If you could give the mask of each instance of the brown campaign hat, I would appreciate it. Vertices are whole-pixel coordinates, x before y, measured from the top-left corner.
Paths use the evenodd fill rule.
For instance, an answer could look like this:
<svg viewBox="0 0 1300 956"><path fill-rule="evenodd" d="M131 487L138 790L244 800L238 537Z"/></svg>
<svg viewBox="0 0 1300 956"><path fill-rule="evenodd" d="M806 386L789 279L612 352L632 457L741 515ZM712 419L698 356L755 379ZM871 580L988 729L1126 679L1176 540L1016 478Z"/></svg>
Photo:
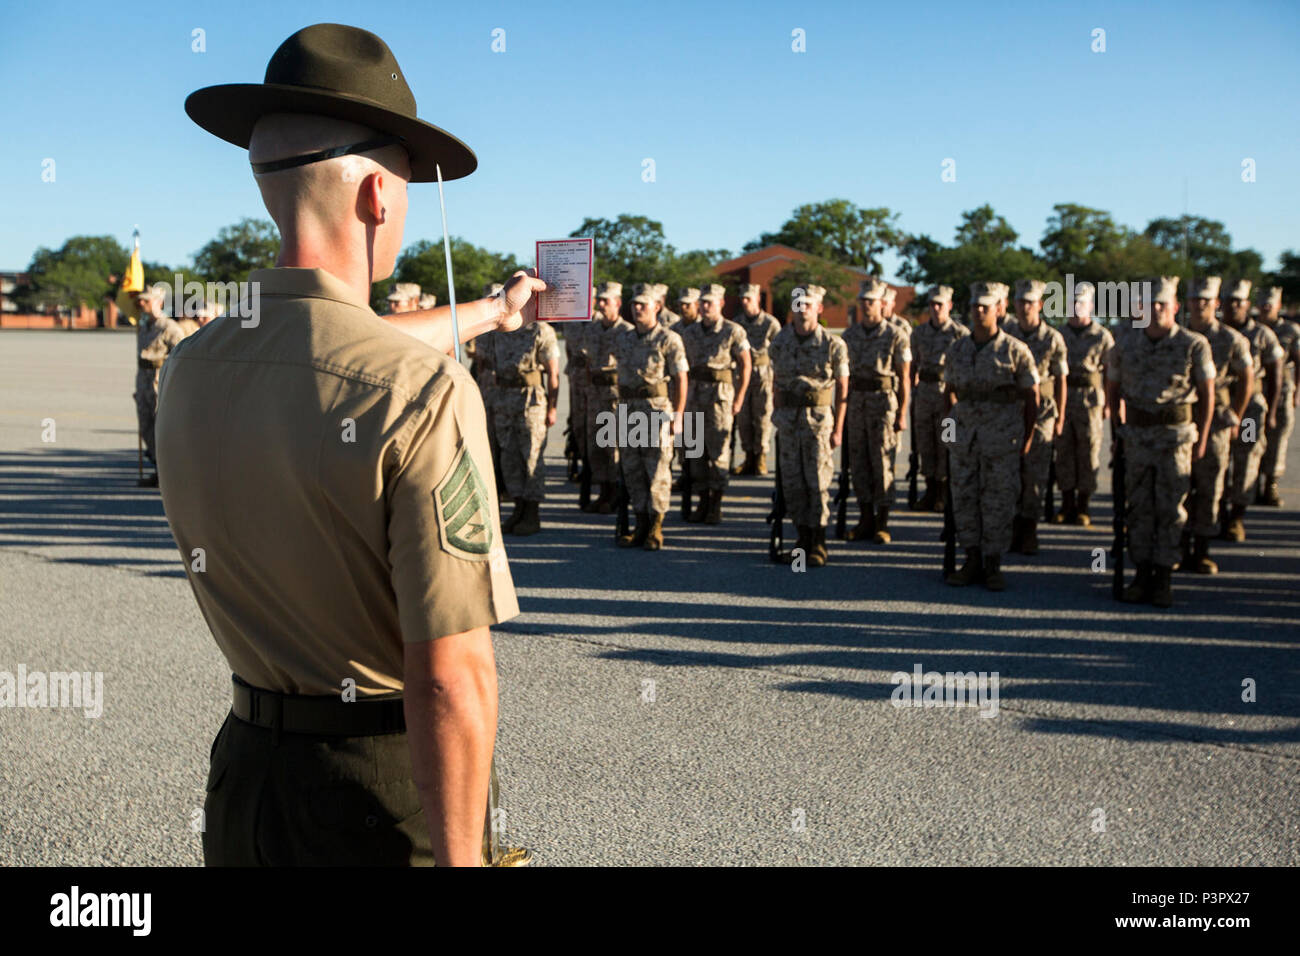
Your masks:
<svg viewBox="0 0 1300 956"><path fill-rule="evenodd" d="M375 34L347 25L323 23L303 28L284 41L271 57L262 84L225 84L198 89L185 100L185 111L200 127L226 141L247 149L255 123L266 114L297 113L320 115L360 124L398 139L409 155L413 183L436 180L435 166L439 164L444 181L465 177L477 168L477 158L467 145L451 134L416 117L416 101L390 48Z"/></svg>

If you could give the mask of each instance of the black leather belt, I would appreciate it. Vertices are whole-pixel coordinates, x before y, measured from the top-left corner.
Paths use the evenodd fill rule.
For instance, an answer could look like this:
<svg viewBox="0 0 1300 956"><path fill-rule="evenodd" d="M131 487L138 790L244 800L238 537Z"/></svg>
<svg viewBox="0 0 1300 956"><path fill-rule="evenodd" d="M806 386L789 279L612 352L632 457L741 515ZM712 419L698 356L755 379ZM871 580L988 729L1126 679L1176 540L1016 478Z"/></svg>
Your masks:
<svg viewBox="0 0 1300 956"><path fill-rule="evenodd" d="M232 711L237 718L251 724L285 733L346 737L367 736L404 732L406 728L402 697L389 695L369 698L359 697L353 702L346 702L339 695L311 696L282 694L253 687L232 674L233 690Z"/></svg>

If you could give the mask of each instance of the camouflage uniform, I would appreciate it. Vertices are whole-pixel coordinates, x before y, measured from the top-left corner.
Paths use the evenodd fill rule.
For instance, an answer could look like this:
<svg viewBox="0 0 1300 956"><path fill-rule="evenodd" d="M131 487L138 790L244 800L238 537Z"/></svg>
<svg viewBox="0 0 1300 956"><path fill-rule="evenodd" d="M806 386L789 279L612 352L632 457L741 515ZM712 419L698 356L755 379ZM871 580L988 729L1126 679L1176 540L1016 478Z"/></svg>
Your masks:
<svg viewBox="0 0 1300 956"><path fill-rule="evenodd" d="M948 478L947 457L941 438L943 420L947 414L944 374L944 364L949 350L955 342L971 334L966 327L949 318L942 326L937 327L929 320L915 327L910 338L916 382L912 394L915 429L910 439L917 444L920 470L925 477L929 499L931 487L936 489ZM935 503L931 497L930 506Z"/></svg>
<svg viewBox="0 0 1300 956"><path fill-rule="evenodd" d="M668 396L668 379L688 369L684 347L677 333L658 324L645 332L634 325L618 333L614 347L617 360L619 403L625 406L630 432L638 417L644 416L650 426L645 443L629 441L621 448L623 474L632 508L638 515L649 514L661 517L669 510L673 438L670 427L673 417L673 407Z"/></svg>
<svg viewBox="0 0 1300 956"><path fill-rule="evenodd" d="M1065 424L1056 449L1057 479L1063 494L1076 493L1086 498L1096 492L1104 430L1103 413L1105 405L1103 370L1114 341L1110 332L1096 320L1078 328L1067 324L1061 334L1065 344L1068 370Z"/></svg>
<svg viewBox="0 0 1300 956"><path fill-rule="evenodd" d="M702 317L680 332L690 367L686 413L701 413L703 421L704 455L690 461L695 491L706 490L720 493L726 489L729 471L731 430L733 422L732 407L735 396L732 361L740 362L742 353L749 350L749 344L743 329L731 320L719 319L711 328Z"/></svg>
<svg viewBox="0 0 1300 956"><path fill-rule="evenodd" d="M957 401L952 411L955 427L954 441L949 445L954 523L961 546L969 551L978 548L984 556L999 556L1009 548L1020 495L1020 455L1025 435L1019 390L1032 388L1039 380L1034 357L1024 343L1000 330L980 347L970 335L957 339L949 349L945 361L945 384L956 392Z"/></svg>
<svg viewBox="0 0 1300 956"><path fill-rule="evenodd" d="M1243 417L1243 432L1231 443L1232 467L1232 486L1228 495L1236 518L1236 511L1243 511L1254 500L1256 481L1267 438L1266 427L1268 415L1266 365L1281 360L1285 354L1271 327L1252 318L1235 330L1245 336L1249 344L1255 373L1255 386ZM1244 440L1247 423L1253 421L1253 441Z"/></svg>
<svg viewBox="0 0 1300 956"><path fill-rule="evenodd" d="M1212 537L1220 531L1218 518L1230 453L1232 428L1238 424L1232 409L1232 387L1252 366L1248 341L1240 334L1215 318L1205 329L1197 331L1208 342L1215 371L1215 409L1209 432L1206 455L1192 464L1191 488L1194 492L1189 520L1191 534L1200 537Z"/></svg>
<svg viewBox="0 0 1300 956"><path fill-rule="evenodd" d="M894 488L893 452L897 444L895 423L900 401L895 387L902 364L912 361L909 339L892 321L884 320L872 327L860 322L848 328L841 337L849 359L850 382L843 447L848 452L853 488L864 516L892 504Z"/></svg>
<svg viewBox="0 0 1300 956"><path fill-rule="evenodd" d="M792 322L780 331L769 347L777 405L773 414L773 422L777 430L782 487L789 515L797 527L823 528L828 522L828 496L833 474L833 452L830 441L835 425L834 390L837 379L848 375L848 352L843 342L821 325L801 341Z"/></svg>
<svg viewBox="0 0 1300 956"><path fill-rule="evenodd" d="M494 395L493 408L500 451L501 469L509 497L538 503L545 499L543 455L547 439L547 368L550 361L558 361L559 352L556 334L551 326L543 322L535 322L510 332L496 331L489 334L481 348L489 353L494 376Z"/></svg>
<svg viewBox="0 0 1300 956"><path fill-rule="evenodd" d="M585 338L594 324L594 320L590 322L576 321L564 323L564 334L566 361L565 372L568 382L569 404L569 425L578 457L586 460L587 435L586 418L587 377L586 356L583 346Z"/></svg>
<svg viewBox="0 0 1300 956"><path fill-rule="evenodd" d="M1024 522L1036 522L1042 516L1055 442L1055 431L1058 414L1055 398L1056 380L1068 373L1068 367L1065 342L1060 332L1050 326L1040 318L1037 326L1031 331L1024 331L1019 321L1013 322L1010 334L1025 344L1033 355L1040 385L1040 398L1033 442L1028 455L1021 459L1021 495L1017 516Z"/></svg>
<svg viewBox="0 0 1300 956"><path fill-rule="evenodd" d="M742 311L733 319L745 332L750 347L752 363L751 380L736 424L748 472L761 475L767 470L757 471L757 462L765 456L770 438L771 417L773 408L772 375L768 351L770 344L782 327L773 315L763 311L751 318ZM748 469L751 462L755 465L755 469Z"/></svg>
<svg viewBox="0 0 1300 956"><path fill-rule="evenodd" d="M1260 472L1267 485L1275 486L1285 471L1287 448L1295 420L1294 396L1296 387L1294 375L1296 366L1300 361L1300 326L1293 321L1279 318L1276 324L1269 326L1267 322L1262 323L1273 330L1284 353L1281 369L1282 381L1277 410L1277 426L1266 431L1266 448L1261 461Z"/></svg>
<svg viewBox="0 0 1300 956"><path fill-rule="evenodd" d="M588 384L585 400L586 438L586 451L591 464L592 480L612 487L617 477L618 448L616 442L602 448L596 438L600 425L600 416L603 411L617 415L617 372L614 344L620 334L632 328L631 324L620 318L607 325L603 319L592 322L582 340L581 345L588 373Z"/></svg>
<svg viewBox="0 0 1300 956"><path fill-rule="evenodd" d="M186 337L180 326L169 317L154 318L145 314L137 320L137 353L138 365L134 398L136 403L139 431L145 444L145 454L151 462L156 462L155 449L155 425L158 403L158 384L161 367L172 349Z"/></svg>
<svg viewBox="0 0 1300 956"><path fill-rule="evenodd" d="M1198 433L1190 411L1196 399L1196 386L1214 379L1214 360L1206 338L1176 324L1165 336L1153 342L1142 328L1127 328L1118 333L1107 367L1107 379L1117 383L1126 408L1126 422L1121 432L1126 460L1127 526L1130 553L1135 563L1170 568L1179 560L1180 541L1187 517L1184 505L1190 487L1192 452Z"/></svg>

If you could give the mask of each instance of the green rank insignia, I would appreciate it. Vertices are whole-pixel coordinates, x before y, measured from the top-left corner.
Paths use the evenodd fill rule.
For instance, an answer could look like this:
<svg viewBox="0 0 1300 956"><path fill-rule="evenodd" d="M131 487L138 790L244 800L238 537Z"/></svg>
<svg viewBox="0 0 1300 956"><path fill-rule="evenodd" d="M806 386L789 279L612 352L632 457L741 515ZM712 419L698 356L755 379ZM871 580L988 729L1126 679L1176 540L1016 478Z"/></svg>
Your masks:
<svg viewBox="0 0 1300 956"><path fill-rule="evenodd" d="M447 552L471 560L482 560L489 552L493 544L492 514L488 490L467 449L462 446L455 461L446 476L434 491L442 547Z"/></svg>

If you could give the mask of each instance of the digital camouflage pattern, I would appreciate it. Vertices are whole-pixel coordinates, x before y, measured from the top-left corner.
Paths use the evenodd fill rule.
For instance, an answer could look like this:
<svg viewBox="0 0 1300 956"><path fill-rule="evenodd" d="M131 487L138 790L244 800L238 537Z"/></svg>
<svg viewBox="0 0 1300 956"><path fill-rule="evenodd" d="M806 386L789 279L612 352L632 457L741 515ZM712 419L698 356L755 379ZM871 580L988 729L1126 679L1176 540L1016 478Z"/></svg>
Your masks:
<svg viewBox="0 0 1300 956"><path fill-rule="evenodd" d="M1020 453L1024 438L1024 420L1020 401L998 402L978 399L978 394L996 390L1003 395L1038 384L1037 366L1027 345L1001 330L981 347L969 336L957 339L948 351L945 364L946 383L958 396L951 413L955 430L950 448L950 485L957 538L963 548L979 547L984 555L1000 555L1008 549L1020 494Z"/></svg>
<svg viewBox="0 0 1300 956"><path fill-rule="evenodd" d="M928 320L912 330L910 338L915 382L912 393L915 427L911 439L917 446L920 470L928 484L947 478L947 456L941 438L943 418L947 415L946 393L943 372L948 351L957 340L971 335L966 327L949 318L937 328Z"/></svg>
<svg viewBox="0 0 1300 956"><path fill-rule="evenodd" d="M768 351L772 341L781 329L780 321L763 310L751 319L743 310L733 319L745 332L750 348L753 366L747 393L735 425L747 460L766 451L770 438L771 419L773 407L772 374Z"/></svg>
<svg viewBox="0 0 1300 956"><path fill-rule="evenodd" d="M614 343L620 334L632 328L631 324L620 318L608 324L601 318L591 323L581 341L588 379L585 397L586 451L591 464L592 480L601 483L615 482L617 475L618 450L616 443L604 448L595 440L599 428L599 418L602 412L616 413L618 401L616 382L617 367L614 352ZM592 381L593 376L603 377L602 381Z"/></svg>
<svg viewBox="0 0 1300 956"><path fill-rule="evenodd" d="M680 336L669 328L657 324L645 332L635 325L619 334L615 344L618 369L619 403L626 406L629 424L642 415L648 426L643 441L633 441L631 425L629 429L629 440L620 450L624 477L633 512L663 515L669 510L673 440L670 428L674 407L667 393L667 380L688 369L686 355ZM647 397L632 395L636 387L665 385L665 395Z"/></svg>
<svg viewBox="0 0 1300 956"><path fill-rule="evenodd" d="M1276 428L1267 430L1265 451L1261 461L1260 472L1267 478L1280 479L1285 471L1286 453L1296 416L1294 401L1296 388L1294 375L1296 367L1300 362L1300 324L1280 318L1272 328L1284 353L1282 372L1282 387L1278 403Z"/></svg>
<svg viewBox="0 0 1300 956"><path fill-rule="evenodd" d="M548 430L546 425L547 397L546 388L548 363L559 358L558 340L554 328L543 322L535 322L510 332L494 331L483 337L486 341L481 348L489 354L494 376L493 407L502 475L509 498L541 502L545 496L543 458ZM540 375L537 385L504 384L503 379L535 372Z"/></svg>
<svg viewBox="0 0 1300 956"><path fill-rule="evenodd" d="M788 513L795 526L824 527L828 519L828 496L833 474L833 452L830 441L834 427L835 411L833 404L811 407L782 404L774 410L773 421L778 433L781 479ZM775 392L801 394L811 391L833 390L837 379L848 375L848 353L844 342L819 325L809 336L800 339L791 323L780 331L769 348Z"/></svg>
<svg viewBox="0 0 1300 956"><path fill-rule="evenodd" d="M1204 337L1209 345L1215 370L1216 403L1205 456L1192 464L1191 487L1196 490L1193 512L1189 517L1192 534L1211 538L1219 532L1218 518L1231 451L1232 430L1238 423L1231 407L1231 389L1252 366L1249 345L1244 336L1216 319L1197 333Z"/></svg>
<svg viewBox="0 0 1300 956"><path fill-rule="evenodd" d="M1041 518L1055 444L1055 431L1059 411L1055 403L1056 380L1068 373L1068 363L1065 341L1060 332L1040 319L1032 330L1026 331L1017 320L1011 323L1010 334L1024 343L1034 357L1040 386L1040 398L1034 437L1029 453L1021 459L1021 495L1018 514L1021 518L1035 521Z"/></svg>
<svg viewBox="0 0 1300 956"><path fill-rule="evenodd" d="M885 320L872 327L860 322L848 328L841 337L847 351L851 381L847 407L843 447L849 458L853 489L864 514L892 503L894 487L894 459L892 453L897 445L897 433L894 427L899 405L896 387L903 373L903 365L912 361L909 338L895 323ZM882 386L879 390L863 391L852 384L875 380Z"/></svg>
<svg viewBox="0 0 1300 956"><path fill-rule="evenodd" d="M1232 486L1228 493L1233 506L1243 508L1253 503L1256 483L1267 440L1267 392L1266 365L1281 360L1284 354L1277 337L1269 326L1252 318L1237 329L1249 342L1256 379L1254 390L1243 417L1243 431L1231 444L1232 466ZM1253 422L1253 440L1247 441L1246 422Z"/></svg>
<svg viewBox="0 0 1300 956"><path fill-rule="evenodd" d="M1064 427L1056 443L1056 471L1058 485L1063 492L1076 491L1090 496L1096 491L1100 466L1100 454L1104 433L1103 413L1105 408L1104 367L1114 340L1110 332L1098 322L1092 321L1079 328L1067 325L1060 331L1065 344L1069 378Z"/></svg>
<svg viewBox="0 0 1300 956"><path fill-rule="evenodd" d="M736 383L709 381L696 373L701 369L729 370L749 348L748 339L742 327L730 320L720 319L710 326L703 318L683 328L680 333L690 370L686 408L687 413L700 413L703 424L704 455L689 461L696 490L706 489L720 492L726 489L730 462L730 438L733 420L732 412Z"/></svg>

